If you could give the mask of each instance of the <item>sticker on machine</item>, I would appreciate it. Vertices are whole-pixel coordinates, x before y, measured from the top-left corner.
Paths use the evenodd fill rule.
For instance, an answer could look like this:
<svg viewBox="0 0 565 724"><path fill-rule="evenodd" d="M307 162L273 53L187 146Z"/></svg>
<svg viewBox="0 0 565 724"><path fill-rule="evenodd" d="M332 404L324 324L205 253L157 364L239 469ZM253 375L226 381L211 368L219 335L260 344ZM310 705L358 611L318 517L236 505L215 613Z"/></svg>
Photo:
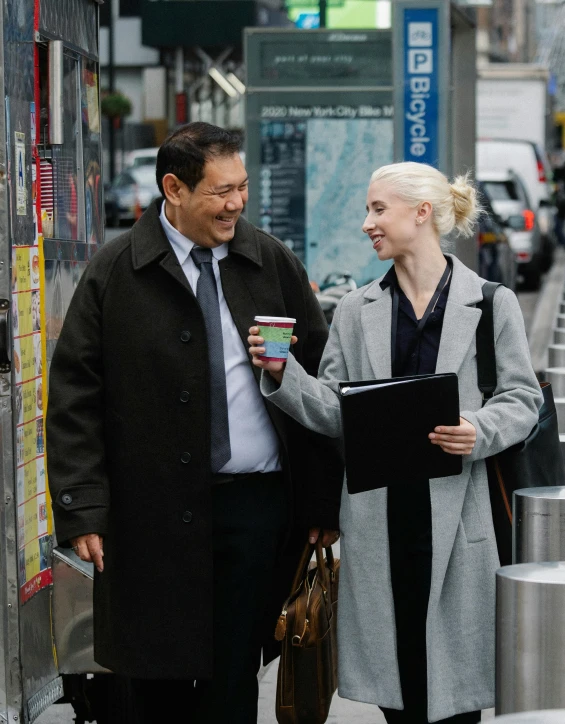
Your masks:
<svg viewBox="0 0 565 724"><path fill-rule="evenodd" d="M15 132L15 151L16 195L16 212L18 216L25 216L27 211L26 186L25 144L25 134L20 132Z"/></svg>

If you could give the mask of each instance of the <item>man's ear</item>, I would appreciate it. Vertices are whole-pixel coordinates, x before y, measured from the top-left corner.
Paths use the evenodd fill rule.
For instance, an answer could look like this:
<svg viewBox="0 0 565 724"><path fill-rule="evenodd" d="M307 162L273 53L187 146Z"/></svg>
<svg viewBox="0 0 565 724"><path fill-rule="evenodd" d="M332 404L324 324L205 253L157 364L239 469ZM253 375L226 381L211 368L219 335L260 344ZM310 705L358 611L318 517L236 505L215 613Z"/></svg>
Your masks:
<svg viewBox="0 0 565 724"><path fill-rule="evenodd" d="M171 173L167 173L162 180L162 184L165 196L168 202L175 206L181 206L181 194L182 190L185 185L182 181L179 180L177 176Z"/></svg>

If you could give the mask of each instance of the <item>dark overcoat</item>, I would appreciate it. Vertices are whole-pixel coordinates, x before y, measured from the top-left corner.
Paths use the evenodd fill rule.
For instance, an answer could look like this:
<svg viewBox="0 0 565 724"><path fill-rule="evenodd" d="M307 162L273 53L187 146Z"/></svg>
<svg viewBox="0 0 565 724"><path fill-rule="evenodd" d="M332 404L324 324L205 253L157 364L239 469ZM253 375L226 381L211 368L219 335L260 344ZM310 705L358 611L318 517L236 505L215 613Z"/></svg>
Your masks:
<svg viewBox="0 0 565 724"><path fill-rule="evenodd" d="M141 678L209 678L212 673L212 563L208 355L204 322L199 306L161 226L157 201L128 232L101 248L90 262L73 296L51 365L47 425L48 470L57 539L62 544L79 535L95 532L104 536L104 573L95 575L94 596L95 661L118 673ZM293 354L314 375L327 338L327 325L300 262L282 243L240 218L226 258L219 262L223 292L244 344L256 314L295 317L298 340ZM272 632L309 524L337 530L342 468L332 441L304 430L269 403L265 403L281 442L290 521L286 548L279 561L278 588L269 602L265 632L266 660L275 656Z"/></svg>

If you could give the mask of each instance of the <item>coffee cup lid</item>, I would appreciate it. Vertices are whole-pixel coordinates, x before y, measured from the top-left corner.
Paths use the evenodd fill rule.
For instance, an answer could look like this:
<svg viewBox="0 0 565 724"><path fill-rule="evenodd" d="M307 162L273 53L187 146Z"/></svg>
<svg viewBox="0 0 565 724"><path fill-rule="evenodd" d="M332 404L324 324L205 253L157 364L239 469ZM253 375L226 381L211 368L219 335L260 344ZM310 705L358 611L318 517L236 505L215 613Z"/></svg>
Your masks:
<svg viewBox="0 0 565 724"><path fill-rule="evenodd" d="M274 323L278 322L283 323L292 323L292 324L296 323L296 319L292 318L283 317L267 316L255 316L254 320L257 322Z"/></svg>

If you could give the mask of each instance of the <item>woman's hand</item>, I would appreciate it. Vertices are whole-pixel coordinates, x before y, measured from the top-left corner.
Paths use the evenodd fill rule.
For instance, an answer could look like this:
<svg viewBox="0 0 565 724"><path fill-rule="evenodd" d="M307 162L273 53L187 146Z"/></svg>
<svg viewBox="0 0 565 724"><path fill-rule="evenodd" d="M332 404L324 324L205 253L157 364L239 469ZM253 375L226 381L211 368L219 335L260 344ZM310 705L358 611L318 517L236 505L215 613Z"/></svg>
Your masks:
<svg viewBox="0 0 565 724"><path fill-rule="evenodd" d="M435 428L434 432L429 434L429 438L433 444L439 445L445 452L458 455L467 455L471 453L474 447L476 440L476 430L474 426L464 418L460 417L460 426L440 426Z"/></svg>
<svg viewBox="0 0 565 724"><path fill-rule="evenodd" d="M249 333L248 342L250 346L249 352L252 356L252 361L254 365L269 372L279 385L281 384L284 373L286 362L278 362L266 361L259 359L259 356L265 353L264 342L263 338L259 336L259 328L255 326L249 329ZM293 335L291 338L291 344L297 343L297 337Z"/></svg>

